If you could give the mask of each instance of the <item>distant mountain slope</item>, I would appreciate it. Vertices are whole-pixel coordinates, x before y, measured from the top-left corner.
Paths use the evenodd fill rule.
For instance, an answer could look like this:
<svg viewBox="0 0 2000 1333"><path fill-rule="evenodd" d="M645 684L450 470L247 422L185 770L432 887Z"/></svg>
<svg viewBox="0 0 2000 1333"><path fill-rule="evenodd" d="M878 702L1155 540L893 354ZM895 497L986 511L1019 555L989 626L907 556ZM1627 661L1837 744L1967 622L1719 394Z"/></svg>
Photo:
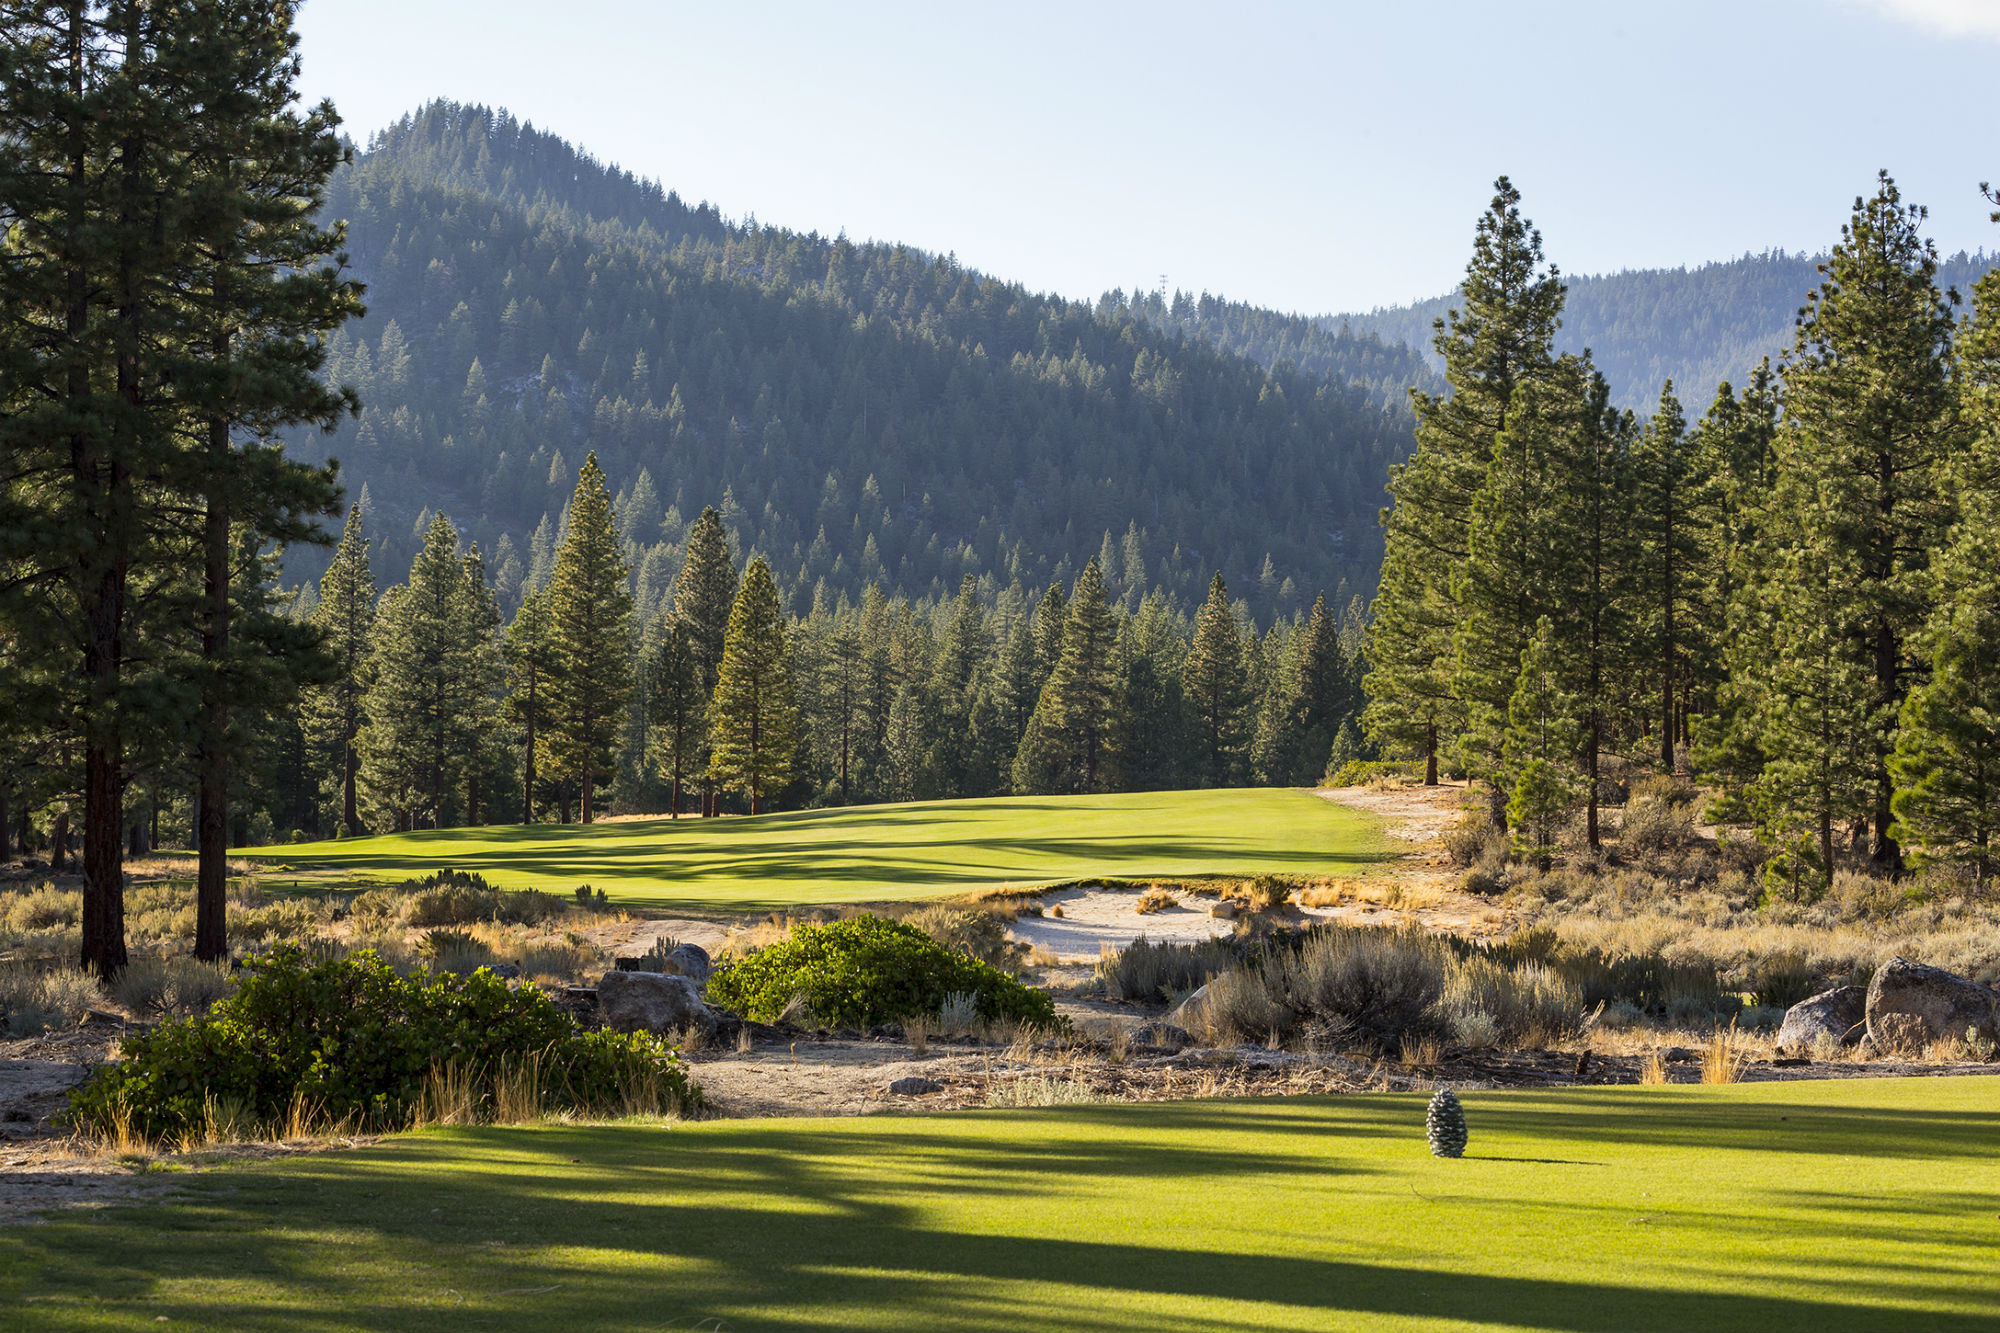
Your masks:
<svg viewBox="0 0 2000 1333"><path fill-rule="evenodd" d="M1601 276L1567 277L1568 298L1558 344L1565 351L1590 350L1609 381L1616 401L1643 413L1653 409L1664 381L1671 376L1681 402L1695 414L1706 408L1721 380L1739 383L1764 355L1775 359L1791 344L1794 318L1819 278L1817 267L1824 257L1773 252L1683 269L1636 270ZM1421 350L1432 367L1431 326L1454 303L1455 294L1402 307L1321 319L1326 329L1373 334L1386 343L1404 343ZM1954 255L1941 264L1940 282L1967 294L1975 279L2000 263L2000 254Z"/></svg>
<svg viewBox="0 0 2000 1333"><path fill-rule="evenodd" d="M912 597L943 596L966 574L1038 588L1103 553L1117 594L1163 585L1185 602L1197 601L1216 568L1264 615L1369 590L1380 546L1375 520L1387 466L1407 451L1411 425L1395 351L1346 335L1311 335L1312 346L1351 346L1364 366L1351 376L1333 354L1275 371L1131 309L1061 301L904 247L733 224L497 112L437 102L383 132L333 186L328 212L349 221L351 262L368 287L369 315L334 338L332 373L359 388L367 408L360 420L294 447L340 457L350 493L367 494L380 578L400 579L428 510L443 508L480 543L507 602L545 566L579 462L595 449L617 493L644 614L657 607L678 568L682 531L703 504L722 504L740 550L765 553L798 608L823 581L829 595L857 596L870 580ZM315 575L320 553L298 553L292 576Z"/></svg>

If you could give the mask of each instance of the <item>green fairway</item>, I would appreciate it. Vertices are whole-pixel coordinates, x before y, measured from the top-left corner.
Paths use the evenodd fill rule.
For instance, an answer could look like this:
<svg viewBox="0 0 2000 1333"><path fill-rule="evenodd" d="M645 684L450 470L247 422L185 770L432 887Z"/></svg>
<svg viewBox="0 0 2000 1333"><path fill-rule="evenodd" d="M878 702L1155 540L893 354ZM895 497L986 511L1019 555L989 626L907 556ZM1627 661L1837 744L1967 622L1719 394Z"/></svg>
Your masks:
<svg viewBox="0 0 2000 1333"><path fill-rule="evenodd" d="M809 811L748 818L653 820L578 826L488 826L254 849L240 855L303 869L327 866L358 877L397 881L448 867L476 871L500 886L567 893L582 882L605 890L624 906L768 910L804 904L914 898L996 885L1060 882L1089 877L1135 878L1257 874L1316 875L1356 873L1389 856L1377 818L1291 788L944 801Z"/></svg>
<svg viewBox="0 0 2000 1333"><path fill-rule="evenodd" d="M642 1328L983 1330L1522 1329L1993 1329L1999 1307L2000 1079L1978 1077L1467 1094L1469 1158L1436 1161L1423 1145L1420 1095L1123 1105L914 1117L433 1131L358 1151L209 1169L170 1199L0 1233L0 1323L11 1329L215 1328L384 1329Z"/></svg>

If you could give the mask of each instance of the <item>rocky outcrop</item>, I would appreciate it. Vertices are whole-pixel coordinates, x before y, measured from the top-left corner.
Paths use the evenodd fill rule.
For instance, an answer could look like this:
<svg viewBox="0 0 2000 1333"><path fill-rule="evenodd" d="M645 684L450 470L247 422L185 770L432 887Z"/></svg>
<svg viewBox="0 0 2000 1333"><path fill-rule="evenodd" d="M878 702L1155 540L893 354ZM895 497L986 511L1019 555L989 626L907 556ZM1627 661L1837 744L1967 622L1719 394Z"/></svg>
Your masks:
<svg viewBox="0 0 2000 1333"><path fill-rule="evenodd" d="M2000 1041L2000 993L1945 970L1894 957L1877 969L1866 992L1866 1022L1868 1035L1875 1048L1887 1053L1910 1053L1938 1040L1963 1039L1971 1032L1987 1042Z"/></svg>
<svg viewBox="0 0 2000 1333"><path fill-rule="evenodd" d="M883 1091L888 1094L902 1096L918 1096L932 1094L943 1090L945 1085L939 1081L921 1076L906 1076L889 1081L884 1087Z"/></svg>
<svg viewBox="0 0 2000 1333"><path fill-rule="evenodd" d="M1853 1046L1866 1032L1867 989L1857 986L1841 986L1822 992L1794 1005L1787 1011L1774 1044L1780 1055L1806 1054L1821 1038L1830 1038L1845 1046Z"/></svg>
<svg viewBox="0 0 2000 1333"><path fill-rule="evenodd" d="M671 1036L693 1027L712 1037L718 1028L716 1016L707 1008L695 983L687 976L644 972L613 971L601 977L596 988L597 1009L604 1026L618 1032L646 1031Z"/></svg>

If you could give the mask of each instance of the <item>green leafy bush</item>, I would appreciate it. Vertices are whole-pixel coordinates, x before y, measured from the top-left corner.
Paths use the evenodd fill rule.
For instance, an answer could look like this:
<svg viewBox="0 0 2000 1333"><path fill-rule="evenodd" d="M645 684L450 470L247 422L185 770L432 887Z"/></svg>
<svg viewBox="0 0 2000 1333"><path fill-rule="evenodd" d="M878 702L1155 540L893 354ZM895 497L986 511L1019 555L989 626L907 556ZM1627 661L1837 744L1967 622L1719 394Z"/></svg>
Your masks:
<svg viewBox="0 0 2000 1333"><path fill-rule="evenodd" d="M455 1068L486 1091L511 1066L535 1060L554 1106L613 1108L635 1078L663 1085L681 1108L697 1107L701 1098L672 1049L648 1034L584 1033L544 992L531 988L512 989L490 972L403 977L371 952L323 962L288 944L257 961L207 1016L168 1024L126 1039L121 1062L104 1068L71 1094L71 1115L81 1126L108 1129L122 1124L149 1140L185 1135L201 1126L218 1103L239 1120L275 1125L299 1107L329 1122L352 1121L366 1128L393 1128L409 1123L432 1069Z"/></svg>
<svg viewBox="0 0 2000 1333"><path fill-rule="evenodd" d="M985 1020L1002 1019L1054 1028L1061 1026L1050 998L988 965L944 945L914 926L869 915L822 925L798 924L788 938L718 968L708 983L709 999L756 1021L774 1021L798 995L821 1020L840 1026L856 1027L937 1013L954 992L970 992L978 996L978 1015Z"/></svg>

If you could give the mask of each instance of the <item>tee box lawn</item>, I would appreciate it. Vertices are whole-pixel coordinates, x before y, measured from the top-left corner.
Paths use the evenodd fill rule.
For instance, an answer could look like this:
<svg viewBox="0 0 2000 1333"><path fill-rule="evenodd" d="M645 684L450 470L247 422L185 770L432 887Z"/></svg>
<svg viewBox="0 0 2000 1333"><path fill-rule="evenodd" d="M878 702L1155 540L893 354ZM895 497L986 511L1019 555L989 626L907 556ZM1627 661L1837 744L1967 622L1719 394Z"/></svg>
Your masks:
<svg viewBox="0 0 2000 1333"><path fill-rule="evenodd" d="M1472 1142L1463 1160L1432 1159L1423 1140L1423 1095L1123 1104L914 1116L430 1130L357 1150L208 1166L148 1202L0 1230L0 1327L23 1330L282 1329L295 1330L663 1329L796 1330L1452 1330L1991 1330L2000 1324L2000 1077L1465 1093Z"/></svg>
<svg viewBox="0 0 2000 1333"><path fill-rule="evenodd" d="M617 821L584 826L516 825L438 830L253 849L238 853L273 866L264 883L283 888L286 868L337 871L343 878L395 882L449 868L478 872L499 887L566 894L586 882L625 907L763 911L811 904L921 898L1004 884L1058 883L1087 878L1127 879L1272 874L1298 876L1359 874L1391 856L1381 819L1296 789L1231 789L1065 797L1023 797L924 802L715 819Z"/></svg>

